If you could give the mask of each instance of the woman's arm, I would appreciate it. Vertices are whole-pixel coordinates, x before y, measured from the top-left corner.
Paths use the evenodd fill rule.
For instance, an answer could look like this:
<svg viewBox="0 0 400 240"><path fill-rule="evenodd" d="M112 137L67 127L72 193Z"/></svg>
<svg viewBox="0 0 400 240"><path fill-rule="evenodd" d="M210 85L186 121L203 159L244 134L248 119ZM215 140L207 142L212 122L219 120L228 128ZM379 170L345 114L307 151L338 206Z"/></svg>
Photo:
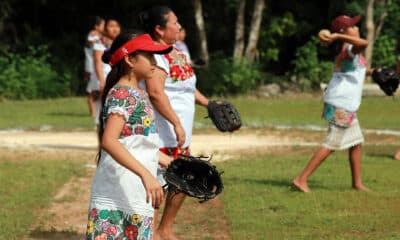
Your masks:
<svg viewBox="0 0 400 240"><path fill-rule="evenodd" d="M164 90L164 86L166 77L166 73L161 68L156 67L153 73L145 79L146 83L146 89L153 105L161 115L169 121L174 127L175 133L177 137L178 146L182 146L185 141L185 132L177 115L173 109L167 96Z"/></svg>
<svg viewBox="0 0 400 240"><path fill-rule="evenodd" d="M94 65L95 69L95 73L100 83L100 91L101 93L105 85L105 82L103 68L103 64L102 59L103 51L94 50L93 53Z"/></svg>
<svg viewBox="0 0 400 240"><path fill-rule="evenodd" d="M101 147L111 155L117 162L131 171L137 175L141 178L143 183L146 190L146 200L148 203L151 197L152 205L154 207L158 207L162 203L163 199L163 191L161 186L155 177L139 162L132 156L129 152L118 140L119 136L124 125L125 121L124 117L118 114L110 114L107 120L107 122L101 142Z"/></svg>
<svg viewBox="0 0 400 240"><path fill-rule="evenodd" d="M351 36L346 34L336 33L331 34L331 35L334 40L342 40L342 41L353 45L352 49L352 53L357 54L362 52L368 45L368 41L365 39L358 37Z"/></svg>
<svg viewBox="0 0 400 240"><path fill-rule="evenodd" d="M197 88L195 91L195 100L196 104L200 105L207 108L209 101Z"/></svg>

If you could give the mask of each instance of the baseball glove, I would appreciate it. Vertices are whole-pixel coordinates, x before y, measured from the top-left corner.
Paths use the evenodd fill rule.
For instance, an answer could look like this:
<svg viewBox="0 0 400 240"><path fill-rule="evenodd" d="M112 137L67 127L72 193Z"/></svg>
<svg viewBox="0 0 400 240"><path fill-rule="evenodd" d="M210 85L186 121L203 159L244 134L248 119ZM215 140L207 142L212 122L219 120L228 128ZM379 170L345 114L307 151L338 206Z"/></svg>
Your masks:
<svg viewBox="0 0 400 240"><path fill-rule="evenodd" d="M386 95L391 96L395 93L398 87L399 83L399 79L397 75L396 74L395 70L387 68L378 68L373 70L372 77L373 81L378 84L380 88Z"/></svg>
<svg viewBox="0 0 400 240"><path fill-rule="evenodd" d="M213 122L217 129L223 132L229 131L230 132L237 130L241 127L242 124L239 112L236 109L231 103L224 101L210 101L207 107L208 111L208 116Z"/></svg>
<svg viewBox="0 0 400 240"><path fill-rule="evenodd" d="M210 160L204 160L204 157L197 157L181 155L171 163L166 170L165 175L165 179L167 182L169 189L176 192L181 192L189 196L197 198L201 200L200 203L216 197L223 189L223 185L221 177L222 172L220 173L215 166L210 163Z"/></svg>

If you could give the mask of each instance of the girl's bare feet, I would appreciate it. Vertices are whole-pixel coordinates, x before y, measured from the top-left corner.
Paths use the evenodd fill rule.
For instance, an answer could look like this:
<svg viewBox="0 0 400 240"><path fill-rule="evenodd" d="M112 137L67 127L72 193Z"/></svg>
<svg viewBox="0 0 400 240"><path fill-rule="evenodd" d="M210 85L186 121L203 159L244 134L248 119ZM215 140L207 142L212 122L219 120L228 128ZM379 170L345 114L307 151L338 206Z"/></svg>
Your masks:
<svg viewBox="0 0 400 240"><path fill-rule="evenodd" d="M398 151L397 151L394 157L395 160L400 160L400 150Z"/></svg>
<svg viewBox="0 0 400 240"><path fill-rule="evenodd" d="M360 185L353 185L353 189L360 191L366 192L370 192L371 190L363 185L362 184Z"/></svg>
<svg viewBox="0 0 400 240"><path fill-rule="evenodd" d="M299 190L303 192L307 193L311 192L311 190L308 186L306 182L302 182L297 178L295 178L292 182L293 185Z"/></svg>
<svg viewBox="0 0 400 240"><path fill-rule="evenodd" d="M154 240L179 240L179 238L173 233L171 232L167 233L169 232L164 232L158 229L155 231L154 232Z"/></svg>

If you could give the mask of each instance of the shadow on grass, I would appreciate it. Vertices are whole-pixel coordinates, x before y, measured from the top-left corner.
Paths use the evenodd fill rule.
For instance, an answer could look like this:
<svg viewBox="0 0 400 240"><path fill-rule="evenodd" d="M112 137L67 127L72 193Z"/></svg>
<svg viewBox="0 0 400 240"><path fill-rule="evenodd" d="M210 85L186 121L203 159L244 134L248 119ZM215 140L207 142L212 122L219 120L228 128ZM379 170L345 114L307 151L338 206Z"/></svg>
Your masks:
<svg viewBox="0 0 400 240"><path fill-rule="evenodd" d="M384 160L395 160L394 158L394 154L382 153L367 153L366 155L370 157L382 158Z"/></svg>
<svg viewBox="0 0 400 240"><path fill-rule="evenodd" d="M299 191L296 187L294 187L291 180L285 179L259 179L243 178L234 177L230 178L224 178L224 183L231 183L235 185L240 184L262 185L266 185L288 189L290 191L296 192ZM308 180L309 185L313 187L313 189L330 189L325 186L320 184L319 183L312 180Z"/></svg>
<svg viewBox="0 0 400 240"><path fill-rule="evenodd" d="M84 233L79 233L75 231L64 230L62 231L58 231L55 229L45 230L39 229L35 229L29 234L28 239L33 240L55 240L53 239L62 240L79 240L84 239Z"/></svg>

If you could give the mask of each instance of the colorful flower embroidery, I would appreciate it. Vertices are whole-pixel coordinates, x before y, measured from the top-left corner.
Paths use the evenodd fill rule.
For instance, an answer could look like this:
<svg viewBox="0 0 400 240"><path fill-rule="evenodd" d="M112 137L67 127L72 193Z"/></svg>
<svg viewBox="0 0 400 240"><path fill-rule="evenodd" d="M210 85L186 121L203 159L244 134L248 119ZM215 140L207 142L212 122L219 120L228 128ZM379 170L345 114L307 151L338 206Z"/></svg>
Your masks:
<svg viewBox="0 0 400 240"><path fill-rule="evenodd" d="M176 59L172 59L172 57L168 54L164 55L167 60L168 60L170 69L170 76L173 82L180 81L184 81L192 77L194 74L193 68L191 66L187 61L187 59L186 55L178 50L177 49L177 53L178 57Z"/></svg>
<svg viewBox="0 0 400 240"><path fill-rule="evenodd" d="M114 93L115 98L120 99L124 99L128 97L129 93L127 89L123 88L120 88L116 90L115 95Z"/></svg>
<svg viewBox="0 0 400 240"><path fill-rule="evenodd" d="M141 219L139 214L133 214L132 217L132 222L136 224L138 224L139 223Z"/></svg>
<svg viewBox="0 0 400 240"><path fill-rule="evenodd" d="M149 117L145 117L143 121L143 125L146 127L149 127L151 123L151 121Z"/></svg>
<svg viewBox="0 0 400 240"><path fill-rule="evenodd" d="M107 114L111 112L115 112L121 114L126 114L127 120L120 134L120 138L128 137L134 134L137 135L143 135L147 136L151 133L153 134L157 132L155 126L155 122L154 113L150 102L147 96L144 91L137 90L129 87L120 85L117 85L109 91L107 99L106 104L103 110L103 121L107 121Z"/></svg>
<svg viewBox="0 0 400 240"><path fill-rule="evenodd" d="M132 226L127 226L125 229L125 235L129 238L127 239L132 240L136 239L136 238L138 234L138 230L137 226L130 225Z"/></svg>
<svg viewBox="0 0 400 240"><path fill-rule="evenodd" d="M119 210L110 210L104 209L99 211L99 214L93 215L93 209L89 211L88 231L86 235L86 240L105 240L128 240L139 239L143 240L147 239L151 239L151 234L152 232L151 227L152 221L152 217L144 216L137 214L131 214L125 213ZM103 217L107 215L107 219L103 219L100 217L100 213L102 213Z"/></svg>
<svg viewBox="0 0 400 240"><path fill-rule="evenodd" d="M93 233L94 229L94 224L93 220L89 220L88 222L87 229L87 234L89 234Z"/></svg>

